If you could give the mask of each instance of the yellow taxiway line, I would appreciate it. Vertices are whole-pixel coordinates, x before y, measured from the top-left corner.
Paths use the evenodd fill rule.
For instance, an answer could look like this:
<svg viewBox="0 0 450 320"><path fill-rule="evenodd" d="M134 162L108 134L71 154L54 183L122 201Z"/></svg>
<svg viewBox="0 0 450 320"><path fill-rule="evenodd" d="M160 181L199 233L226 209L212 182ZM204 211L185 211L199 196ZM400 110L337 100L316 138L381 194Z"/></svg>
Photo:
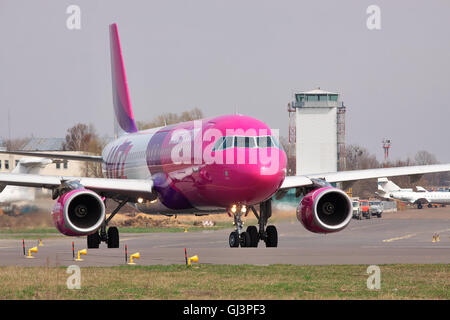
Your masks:
<svg viewBox="0 0 450 320"><path fill-rule="evenodd" d="M415 236L418 234L409 234L401 237L399 237L388 239L383 240L383 242L390 242L400 240L407 239Z"/></svg>

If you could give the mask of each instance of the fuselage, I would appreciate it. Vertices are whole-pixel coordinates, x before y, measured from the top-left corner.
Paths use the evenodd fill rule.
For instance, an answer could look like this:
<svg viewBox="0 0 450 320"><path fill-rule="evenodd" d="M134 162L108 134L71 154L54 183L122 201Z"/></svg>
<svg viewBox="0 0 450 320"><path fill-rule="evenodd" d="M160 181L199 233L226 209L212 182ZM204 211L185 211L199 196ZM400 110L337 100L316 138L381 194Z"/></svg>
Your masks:
<svg viewBox="0 0 450 320"><path fill-rule="evenodd" d="M286 167L286 156L270 128L264 123L251 117L239 115L230 115L187 122L126 134L106 146L102 154L104 175L109 178L136 179L151 179L159 201L136 204L140 210L146 212L192 212L222 210L235 205L251 205L259 203L271 197L280 187L285 177Z"/></svg>
<svg viewBox="0 0 450 320"><path fill-rule="evenodd" d="M414 203L425 203L446 204L450 204L450 192L425 192L403 191L392 191L389 193L389 197L395 199L407 202Z"/></svg>

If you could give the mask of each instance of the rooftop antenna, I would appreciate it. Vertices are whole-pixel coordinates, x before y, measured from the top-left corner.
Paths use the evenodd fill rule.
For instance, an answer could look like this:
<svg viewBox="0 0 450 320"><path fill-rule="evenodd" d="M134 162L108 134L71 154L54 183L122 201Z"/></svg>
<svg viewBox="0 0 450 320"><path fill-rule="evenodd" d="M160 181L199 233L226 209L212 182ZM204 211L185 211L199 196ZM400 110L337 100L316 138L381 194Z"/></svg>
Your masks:
<svg viewBox="0 0 450 320"><path fill-rule="evenodd" d="M8 107L8 138L10 142L11 140L11 132L10 117L10 110Z"/></svg>

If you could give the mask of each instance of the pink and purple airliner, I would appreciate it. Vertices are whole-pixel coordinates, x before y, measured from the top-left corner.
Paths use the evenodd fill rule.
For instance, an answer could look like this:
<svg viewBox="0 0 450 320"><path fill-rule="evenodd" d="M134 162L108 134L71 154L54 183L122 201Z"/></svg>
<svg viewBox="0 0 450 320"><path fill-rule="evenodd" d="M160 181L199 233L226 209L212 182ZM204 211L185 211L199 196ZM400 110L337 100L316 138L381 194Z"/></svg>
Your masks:
<svg viewBox="0 0 450 320"><path fill-rule="evenodd" d="M348 225L352 217L352 203L348 195L330 184L342 182L350 184L356 180L404 175L417 175L433 172L450 171L449 164L320 173L300 176L286 176L286 154L279 145L277 133L261 121L252 117L240 115L227 115L192 121L141 131L137 130L131 105L121 48L116 23L110 26L110 41L113 103L118 137L106 146L100 156L56 154L36 152L2 152L62 159L101 162L104 178L49 176L28 174L0 173L0 184L47 188L52 190L53 197L56 201L52 211L53 220L57 229L66 236L87 236L88 248L99 248L100 242L106 242L109 249L120 247L118 227L108 227L109 222L124 205L132 205L143 213L169 215L190 214L201 215L227 212L234 220L235 229L229 235L229 247L257 247L262 240L267 247L278 247L278 233L276 227L268 224L272 211L272 197L282 198L289 189L295 189L297 196L303 196L297 208L297 218L307 230L317 233L328 233L340 231ZM243 230L242 218L250 213L257 217L257 226L249 226ZM110 215L106 218L105 199L113 199L118 205Z"/></svg>

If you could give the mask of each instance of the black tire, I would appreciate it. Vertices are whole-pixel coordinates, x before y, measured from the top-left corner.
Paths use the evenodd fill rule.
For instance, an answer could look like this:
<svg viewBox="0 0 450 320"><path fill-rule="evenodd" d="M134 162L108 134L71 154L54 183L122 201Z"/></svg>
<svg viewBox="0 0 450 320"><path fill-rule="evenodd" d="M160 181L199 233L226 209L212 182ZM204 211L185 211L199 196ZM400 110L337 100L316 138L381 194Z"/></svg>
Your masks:
<svg viewBox="0 0 450 320"><path fill-rule="evenodd" d="M434 206L432 204L428 204L428 208L432 208Z"/></svg>
<svg viewBox="0 0 450 320"><path fill-rule="evenodd" d="M251 240L250 235L246 232L242 232L240 235L240 246L243 247L250 247L251 245Z"/></svg>
<svg viewBox="0 0 450 320"><path fill-rule="evenodd" d="M422 209L422 204L419 203L417 206L418 209Z"/></svg>
<svg viewBox="0 0 450 320"><path fill-rule="evenodd" d="M119 248L119 232L117 228L118 227L110 227L109 229L108 227L107 236L108 236L107 241L108 248Z"/></svg>
<svg viewBox="0 0 450 320"><path fill-rule="evenodd" d="M248 226L246 232L249 234L250 238L250 247L257 247L258 245L259 240L258 233L256 226Z"/></svg>
<svg viewBox="0 0 450 320"><path fill-rule="evenodd" d="M381 212L380 214L377 215L378 218L381 218L382 216Z"/></svg>
<svg viewBox="0 0 450 320"><path fill-rule="evenodd" d="M87 236L87 245L88 249L98 249L101 242L100 235L99 237L98 231L92 234Z"/></svg>
<svg viewBox="0 0 450 320"><path fill-rule="evenodd" d="M234 231L230 233L229 238L229 244L231 248L239 247L239 234L235 231Z"/></svg>
<svg viewBox="0 0 450 320"><path fill-rule="evenodd" d="M266 247L277 247L278 241L278 233L276 227L272 225L271 225L266 228L266 232L267 236L265 241L266 243Z"/></svg>

